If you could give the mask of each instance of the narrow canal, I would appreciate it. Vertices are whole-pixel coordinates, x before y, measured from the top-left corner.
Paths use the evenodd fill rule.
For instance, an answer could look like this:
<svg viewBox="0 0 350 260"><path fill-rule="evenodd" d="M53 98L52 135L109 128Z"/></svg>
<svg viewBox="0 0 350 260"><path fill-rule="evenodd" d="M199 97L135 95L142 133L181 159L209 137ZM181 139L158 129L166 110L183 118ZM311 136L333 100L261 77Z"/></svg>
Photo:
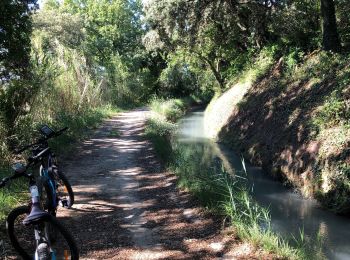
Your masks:
<svg viewBox="0 0 350 260"><path fill-rule="evenodd" d="M178 142L204 147L203 152L205 157L212 159L206 161L207 167L211 167L210 164L215 163L219 160L227 172L238 175L244 175L248 180L248 184L251 189L253 198L262 206L269 209L271 216L271 225L273 230L285 237L290 239L293 235L298 237L302 229L306 238L315 238L319 233L324 239L324 252L329 259L350 259L350 219L342 216L338 216L321 208L317 201L304 199L298 194L292 190L285 187L279 182L275 181L259 168L246 164L246 169L247 175L243 170L243 165L240 157L235 153L224 146L206 138L204 126L204 112L203 111L193 112L181 120L178 138Z"/></svg>

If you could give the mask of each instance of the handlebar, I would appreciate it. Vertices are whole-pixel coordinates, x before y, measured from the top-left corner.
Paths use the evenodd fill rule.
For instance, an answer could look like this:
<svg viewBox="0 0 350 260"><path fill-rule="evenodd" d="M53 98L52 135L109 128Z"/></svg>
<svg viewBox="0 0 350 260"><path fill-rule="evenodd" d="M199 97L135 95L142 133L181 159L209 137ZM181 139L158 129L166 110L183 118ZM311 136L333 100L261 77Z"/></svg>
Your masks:
<svg viewBox="0 0 350 260"><path fill-rule="evenodd" d="M52 138L60 136L62 133L69 129L68 127L65 127L61 129L52 134L52 135L41 138L36 142L25 146L19 149L14 151L15 154L20 154L27 150L28 149L40 144L41 144L47 141Z"/></svg>
<svg viewBox="0 0 350 260"><path fill-rule="evenodd" d="M0 183L0 188L2 188L6 185L9 180L11 180L11 178L10 177L6 177L2 179Z"/></svg>
<svg viewBox="0 0 350 260"><path fill-rule="evenodd" d="M13 176L3 178L0 183L0 188L1 188L5 187L8 182L15 179L22 177L23 175L18 174L14 174Z"/></svg>
<svg viewBox="0 0 350 260"><path fill-rule="evenodd" d="M49 147L44 149L41 152L34 156L29 157L28 161L29 161L28 165L25 167L27 168L37 161L39 159L47 152L51 149Z"/></svg>
<svg viewBox="0 0 350 260"><path fill-rule="evenodd" d="M32 165L36 163L44 154L50 150L50 148L47 148L43 150L35 156L31 157L29 157L28 161L30 162L25 166L25 170L22 172L15 172L15 174L9 177L6 177L1 180L0 184L0 188L2 188L11 180L12 180L25 176L30 177L28 176L30 175L26 174L26 170Z"/></svg>
<svg viewBox="0 0 350 260"><path fill-rule="evenodd" d="M33 143L29 145L27 145L18 150L15 150L14 153L18 155L19 154L20 154L26 150L36 145L41 144L38 142L34 143Z"/></svg>

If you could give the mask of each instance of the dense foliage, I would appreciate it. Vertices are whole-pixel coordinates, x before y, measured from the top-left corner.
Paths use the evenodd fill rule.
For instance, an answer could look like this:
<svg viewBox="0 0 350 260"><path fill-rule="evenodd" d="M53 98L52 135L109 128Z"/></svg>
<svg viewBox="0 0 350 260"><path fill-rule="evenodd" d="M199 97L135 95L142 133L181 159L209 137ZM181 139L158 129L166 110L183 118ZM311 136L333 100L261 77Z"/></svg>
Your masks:
<svg viewBox="0 0 350 260"><path fill-rule="evenodd" d="M153 58L148 54L142 44L142 36L144 29L141 21L142 7L140 1L60 1L52 0L46 1L40 10L36 10L36 1L14 1L10 0L1 5L1 13L6 14L0 18L1 61L0 66L1 77L0 102L1 111L0 118L1 153L3 158L9 156L9 150L23 142L28 142L29 137L38 124L44 122L60 125L68 121L75 121L78 117L83 118L90 115L91 111L106 105L122 106L136 104L143 102L153 93L152 89L156 79L149 65L153 63Z"/></svg>
<svg viewBox="0 0 350 260"><path fill-rule="evenodd" d="M246 67L250 65L253 57L265 47L273 45L277 48L280 56L297 50L306 52L310 52L321 47L336 52L341 50L338 28L344 46L348 43L347 33L348 29L348 15L345 13L349 5L346 1L336 1L337 7L336 10L333 0L303 0L293 1L285 0L263 1L255 0L241 1L233 0L211 1L201 1L169 0L165 1L155 0L146 1L144 9L150 29L144 37L144 43L148 49L162 51L169 60L178 60L178 54L187 59L181 64L197 76L196 82L205 77L205 85L212 85L211 88L218 88L222 89ZM210 75L211 82L206 74ZM338 16L338 26L336 21Z"/></svg>
<svg viewBox="0 0 350 260"><path fill-rule="evenodd" d="M0 11L1 15L0 20L0 82L6 81L17 76L21 76L24 77L28 72L30 45L30 39L31 25L30 12L36 8L36 0L21 0L17 1L7 0L2 0L0 7Z"/></svg>
<svg viewBox="0 0 350 260"><path fill-rule="evenodd" d="M274 45L276 55L287 53L310 52L322 46L326 49L337 51L341 50L340 39L345 47L349 38L347 29L349 4L345 1L320 0L275 0L271 1L253 0L244 1L232 0L209 1L161 0L115 0L111 1L103 0L96 1L88 0L47 0L40 10L34 12L37 6L35 1L20 1L6 0L1 6L1 12L5 14L0 19L2 102L2 123L7 130L12 129L18 125L20 118L44 107L51 107L48 115L53 119L58 112L56 107L63 107L66 112L81 111L88 107L95 107L107 103L121 105L144 102L154 95L165 97L195 96L208 100L217 92L224 90L254 59L260 51L268 46ZM53 96L46 99L37 109L38 99L44 95ZM10 130L7 136L15 134ZM41 121L33 118L28 121Z"/></svg>

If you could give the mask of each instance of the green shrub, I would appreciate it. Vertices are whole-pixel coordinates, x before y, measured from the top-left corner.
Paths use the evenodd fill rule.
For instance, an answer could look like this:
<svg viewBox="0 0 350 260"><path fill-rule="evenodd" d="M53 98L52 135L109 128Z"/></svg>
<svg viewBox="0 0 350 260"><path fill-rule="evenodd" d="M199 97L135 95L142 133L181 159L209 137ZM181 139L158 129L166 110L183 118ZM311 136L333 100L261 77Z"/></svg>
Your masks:
<svg viewBox="0 0 350 260"><path fill-rule="evenodd" d="M176 126L172 123L168 122L161 118L155 117L147 120L145 132L147 137L152 141L154 147L156 152L162 161L162 162L166 163L170 161L170 157L172 156L172 151L170 143L170 139L174 131L176 130Z"/></svg>
<svg viewBox="0 0 350 260"><path fill-rule="evenodd" d="M335 95L333 94L324 104L322 107L315 120L315 123L320 126L328 128L329 127L333 127L331 126L337 125L343 121L348 120L350 117L349 110L348 112L347 107L345 101L340 99Z"/></svg>
<svg viewBox="0 0 350 260"><path fill-rule="evenodd" d="M152 111L156 112L158 115L163 117L167 120L173 122L175 122L180 118L185 115L187 108L195 101L190 97L182 99L169 99L167 100L154 98L150 103L150 107Z"/></svg>
<svg viewBox="0 0 350 260"><path fill-rule="evenodd" d="M255 56L256 57L251 59L251 63L247 63L245 69L243 70L241 74L237 75L237 78L233 78L233 81L237 81L237 79L242 82L246 82L248 81L253 83L260 79L263 76L268 72L274 63L276 58L276 54L278 53L278 46L274 45L269 46L265 47Z"/></svg>
<svg viewBox="0 0 350 260"><path fill-rule="evenodd" d="M293 72L296 67L302 60L304 56L304 52L299 49L301 48L293 48L288 52L290 53L285 56L285 62L287 70L289 73L293 73Z"/></svg>

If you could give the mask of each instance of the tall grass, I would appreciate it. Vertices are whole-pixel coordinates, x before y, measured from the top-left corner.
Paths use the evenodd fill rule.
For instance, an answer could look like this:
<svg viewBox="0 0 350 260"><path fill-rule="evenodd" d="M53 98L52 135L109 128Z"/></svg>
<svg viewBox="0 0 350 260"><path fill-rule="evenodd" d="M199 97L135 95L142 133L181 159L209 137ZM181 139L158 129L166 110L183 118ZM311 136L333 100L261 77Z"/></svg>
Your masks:
<svg viewBox="0 0 350 260"><path fill-rule="evenodd" d="M23 180L18 180L11 182L11 186L7 187L4 188L0 190L0 223L2 223L5 218L6 218L8 213L16 206L25 202L28 197L27 191L28 187L27 183ZM10 176L11 172L8 167L4 166L0 168L0 177L1 179L6 176ZM1 226L3 225L0 225L0 235L1 233Z"/></svg>
<svg viewBox="0 0 350 260"><path fill-rule="evenodd" d="M250 194L250 189L244 176L244 174L236 175L229 174L219 162L209 162L204 154L207 148L205 144L181 144L177 143L173 145L173 153L170 168L178 177L178 183L180 187L184 188L194 195L208 209L222 216L231 223L238 237L241 239L249 242L255 246L275 254L279 257L291 259L323 259L322 244L320 239L316 239L306 238L302 231L299 237L291 237L288 241L272 231L270 226L271 218L268 210L258 205L254 200Z"/></svg>
<svg viewBox="0 0 350 260"><path fill-rule="evenodd" d="M177 128L176 121L183 116L191 105L198 102L193 99L193 98L190 97L182 99L168 99L168 100L156 98L152 99L149 105L154 114L147 122L146 127L146 133L147 137L151 140L154 145L155 150L162 162L166 164L171 160L172 149L170 145L169 145L171 137L175 134Z"/></svg>

